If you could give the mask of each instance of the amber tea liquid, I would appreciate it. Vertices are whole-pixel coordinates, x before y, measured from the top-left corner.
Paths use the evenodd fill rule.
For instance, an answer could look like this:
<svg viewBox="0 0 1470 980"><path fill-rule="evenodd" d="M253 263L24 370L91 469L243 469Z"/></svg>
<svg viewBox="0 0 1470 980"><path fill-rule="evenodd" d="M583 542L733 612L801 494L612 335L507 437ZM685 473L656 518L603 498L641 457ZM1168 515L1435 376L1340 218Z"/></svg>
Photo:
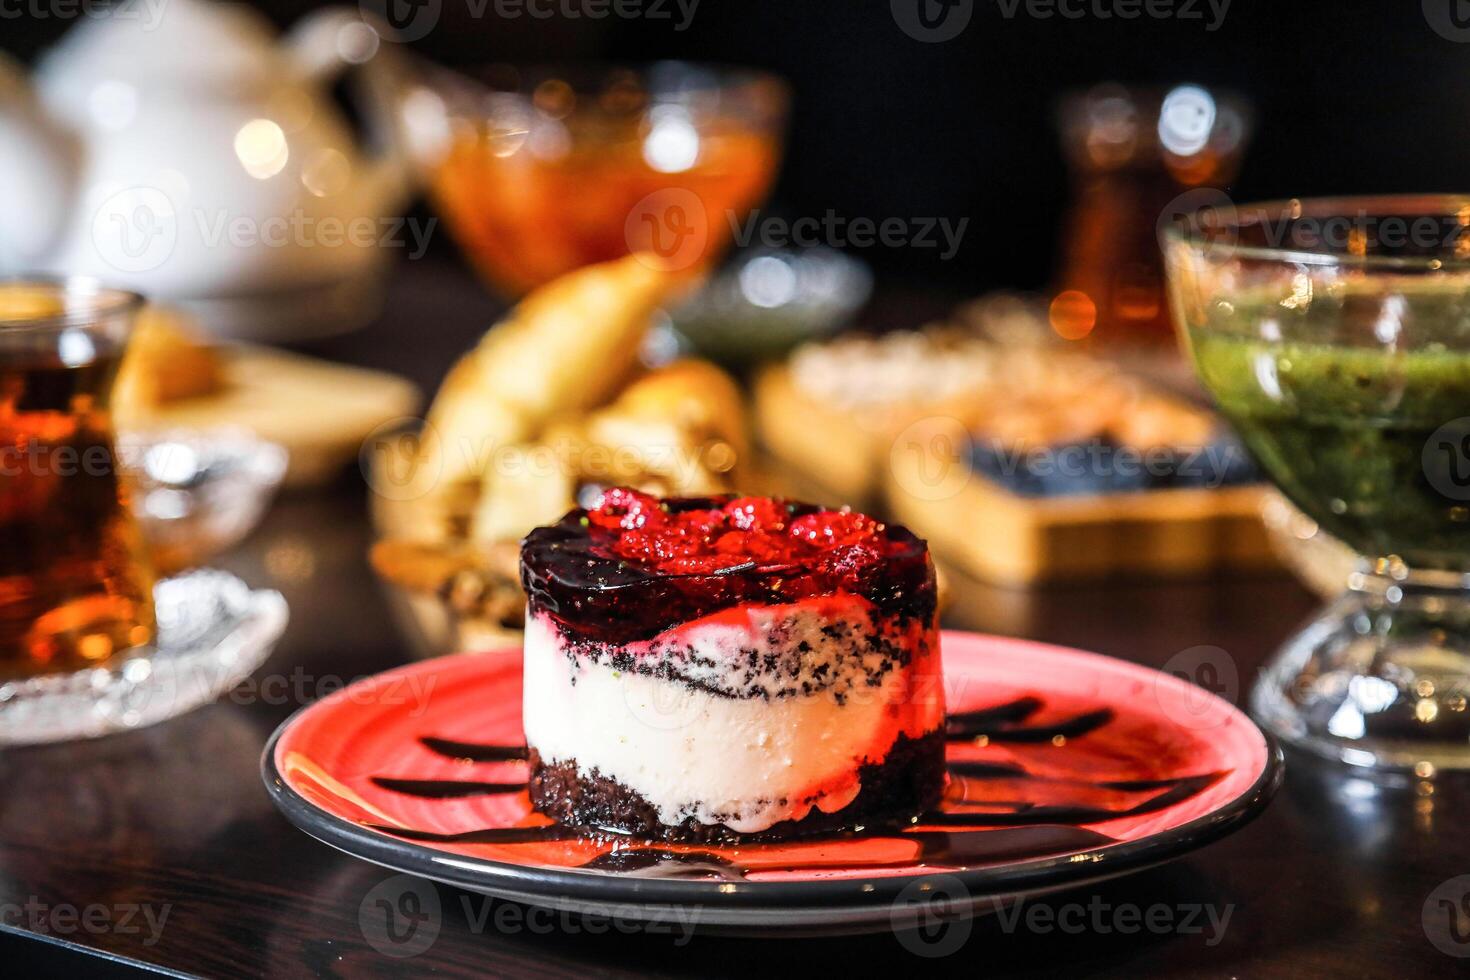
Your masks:
<svg viewBox="0 0 1470 980"><path fill-rule="evenodd" d="M128 511L106 404L122 350L96 350L107 341L75 332L68 346L66 337L56 350L14 351L4 335L9 328L0 321L0 681L96 665L153 638L152 579L136 524Z"/></svg>

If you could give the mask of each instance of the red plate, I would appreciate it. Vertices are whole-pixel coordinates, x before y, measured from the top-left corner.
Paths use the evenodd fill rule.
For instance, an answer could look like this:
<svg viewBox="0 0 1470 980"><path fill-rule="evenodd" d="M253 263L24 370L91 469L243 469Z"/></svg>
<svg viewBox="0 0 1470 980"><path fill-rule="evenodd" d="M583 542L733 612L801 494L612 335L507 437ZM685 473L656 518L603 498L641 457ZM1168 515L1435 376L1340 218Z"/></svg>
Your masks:
<svg viewBox="0 0 1470 980"><path fill-rule="evenodd" d="M940 811L910 826L775 845L666 845L573 834L531 811L524 789L525 763L514 758L521 743L519 649L452 656L406 666L359 682L295 714L272 737L261 763L267 787L286 816L309 834L366 860L485 893L538 905L652 918L697 903L701 926L818 929L886 928L914 890L942 876L947 908L977 910L1019 894L1057 889L1160 863L1239 827L1263 808L1282 778L1280 753L1237 708L1181 679L1095 654L1004 638L945 631L942 642L946 693L950 714L950 785Z"/></svg>

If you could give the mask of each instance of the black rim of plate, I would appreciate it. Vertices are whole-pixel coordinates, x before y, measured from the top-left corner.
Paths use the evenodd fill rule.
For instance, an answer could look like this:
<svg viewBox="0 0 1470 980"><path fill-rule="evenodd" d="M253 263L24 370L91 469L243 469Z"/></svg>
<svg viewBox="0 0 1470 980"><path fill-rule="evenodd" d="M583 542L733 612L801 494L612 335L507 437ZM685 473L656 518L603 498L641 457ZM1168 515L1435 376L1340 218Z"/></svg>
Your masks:
<svg viewBox="0 0 1470 980"><path fill-rule="evenodd" d="M891 905L903 892L922 879L960 881L972 899L1007 896L1029 891L1055 889L1154 866L1204 846L1244 826L1261 813L1282 784L1285 762L1276 738L1261 731L1266 747L1265 763L1251 787L1228 803L1175 828L1139 839L1085 851L977 868L869 877L789 882L665 879L613 872L513 864L446 852L369 829L321 809L291 788L274 765L275 748L282 735L315 704L298 709L275 730L262 751L261 775L274 804L290 822L310 836L361 860L479 892L502 893L511 900L652 905L700 904L716 908L768 910L826 908L834 911ZM1077 853L1089 854L1088 861L1073 860ZM1252 726L1249 717L1232 706Z"/></svg>

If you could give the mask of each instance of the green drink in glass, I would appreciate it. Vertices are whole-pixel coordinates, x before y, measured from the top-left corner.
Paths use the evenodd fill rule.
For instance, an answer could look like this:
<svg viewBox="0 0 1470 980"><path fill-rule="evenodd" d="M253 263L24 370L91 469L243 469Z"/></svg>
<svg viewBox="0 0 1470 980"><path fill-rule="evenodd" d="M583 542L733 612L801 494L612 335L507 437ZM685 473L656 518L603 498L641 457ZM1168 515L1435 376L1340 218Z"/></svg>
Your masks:
<svg viewBox="0 0 1470 980"><path fill-rule="evenodd" d="M1403 197L1271 204L1198 214L1172 227L1165 236L1171 302L1200 379L1269 478L1305 513L1367 558L1338 600L1288 642L1260 678L1251 698L1257 718L1287 743L1361 766L1427 772L1470 765L1470 383L1470 198Z"/></svg>

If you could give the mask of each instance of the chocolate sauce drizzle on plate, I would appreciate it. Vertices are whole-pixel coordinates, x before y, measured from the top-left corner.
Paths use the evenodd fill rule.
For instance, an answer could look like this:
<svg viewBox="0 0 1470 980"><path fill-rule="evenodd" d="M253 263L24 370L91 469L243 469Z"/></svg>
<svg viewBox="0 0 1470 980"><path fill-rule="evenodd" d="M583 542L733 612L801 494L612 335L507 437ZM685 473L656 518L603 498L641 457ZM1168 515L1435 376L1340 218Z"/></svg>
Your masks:
<svg viewBox="0 0 1470 980"><path fill-rule="evenodd" d="M1046 725L1018 727L1020 723L1042 709L1044 703L1036 697L1023 697L999 706L951 715L946 720L946 735L949 742L981 738L998 743L1039 743L1061 738L1077 738L1103 727L1113 720L1114 712L1108 707L1074 716L1063 721Z"/></svg>
<svg viewBox="0 0 1470 980"><path fill-rule="evenodd" d="M919 867L929 864L968 866L1079 852L1115 843L1115 839L1082 826L1160 811L1195 796L1225 776L1224 771L1164 779L1093 781L1035 774L1016 763L953 759L948 765L950 785L938 809L904 824L861 828L796 838L775 844L671 845L617 836L618 845L579 866L585 869L667 878L740 879L760 866L740 859L774 847L790 850L790 859L779 864L781 871ZM949 715L945 723L946 741L951 744L1063 744L1105 728L1116 715L1107 707L1040 724L1025 723L1045 706L1041 699L1027 696L997 706ZM447 834L385 825L370 825L372 829L408 840L452 844L508 844L541 843L595 838L588 831L548 822L544 825L489 828ZM377 776L371 781L381 788L423 799L451 799L523 792L526 784ZM1001 781L1043 787L1053 796L1075 789L1077 797L1104 791L1150 795L1133 804L1115 808L1084 803L985 798L984 783ZM804 863L802 845L877 840L900 841L914 845L910 856L884 859L847 855ZM419 742L438 755L473 762L500 762L526 759L525 746L470 743L425 736Z"/></svg>
<svg viewBox="0 0 1470 980"><path fill-rule="evenodd" d="M522 745L492 745L461 742L429 736L420 737L420 743L433 752L442 756L474 762L490 762L524 760L528 755L526 747Z"/></svg>
<svg viewBox="0 0 1470 980"><path fill-rule="evenodd" d="M438 799L462 798L482 795L516 793L525 789L525 783L503 783L451 780L424 780L404 778L380 777L374 776L371 781L378 787L403 794L424 798Z"/></svg>

